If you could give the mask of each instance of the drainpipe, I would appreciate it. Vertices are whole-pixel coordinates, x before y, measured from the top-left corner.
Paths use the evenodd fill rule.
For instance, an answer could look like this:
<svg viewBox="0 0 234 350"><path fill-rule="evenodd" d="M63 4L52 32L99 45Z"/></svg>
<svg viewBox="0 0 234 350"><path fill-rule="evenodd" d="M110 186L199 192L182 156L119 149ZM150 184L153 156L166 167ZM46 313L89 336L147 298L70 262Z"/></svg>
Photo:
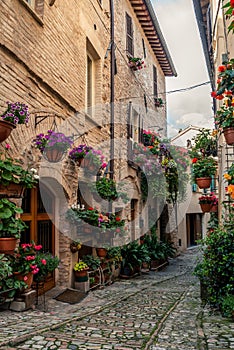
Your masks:
<svg viewBox="0 0 234 350"><path fill-rule="evenodd" d="M110 178L113 179L114 175L114 91L114 86L115 64L115 55L114 34L114 0L110 0L110 26L111 31L110 36L111 46L111 50L110 71L110 113L111 111L110 118Z"/></svg>

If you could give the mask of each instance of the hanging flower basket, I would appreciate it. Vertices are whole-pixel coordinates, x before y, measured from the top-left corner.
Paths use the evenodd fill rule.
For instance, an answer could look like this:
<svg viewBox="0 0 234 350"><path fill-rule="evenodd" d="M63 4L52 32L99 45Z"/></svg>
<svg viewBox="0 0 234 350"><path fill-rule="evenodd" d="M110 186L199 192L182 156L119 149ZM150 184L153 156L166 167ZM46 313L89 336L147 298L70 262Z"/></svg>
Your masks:
<svg viewBox="0 0 234 350"><path fill-rule="evenodd" d="M227 144L229 145L233 145L234 143L234 127L227 127L229 128L224 128L223 131L224 136Z"/></svg>
<svg viewBox="0 0 234 350"><path fill-rule="evenodd" d="M17 126L12 123L8 121L2 120L0 120L0 142L2 142L6 140L9 136L12 131L12 130L16 128L16 127Z"/></svg>
<svg viewBox="0 0 234 350"><path fill-rule="evenodd" d="M200 205L202 212L207 213L205 212L210 212L212 205L213 204L207 203L200 203Z"/></svg>
<svg viewBox="0 0 234 350"><path fill-rule="evenodd" d="M204 177L200 178L196 178L196 182L200 189L202 189L209 188L211 184L211 179L212 181L211 177Z"/></svg>
<svg viewBox="0 0 234 350"><path fill-rule="evenodd" d="M62 159L64 155L64 150L56 147L51 147L49 148L45 148L43 154L46 160L52 163L56 163L62 160Z"/></svg>
<svg viewBox="0 0 234 350"><path fill-rule="evenodd" d="M210 211L211 212L218 212L218 205L212 205Z"/></svg>
<svg viewBox="0 0 234 350"><path fill-rule="evenodd" d="M35 145L35 147L39 149L45 158L46 159L50 162L51 162L55 163L61 161L65 153L71 146L73 142L72 137L68 137L64 135L65 134L59 132L55 132L49 129L46 135L42 134L44 133L37 135L33 142Z"/></svg>

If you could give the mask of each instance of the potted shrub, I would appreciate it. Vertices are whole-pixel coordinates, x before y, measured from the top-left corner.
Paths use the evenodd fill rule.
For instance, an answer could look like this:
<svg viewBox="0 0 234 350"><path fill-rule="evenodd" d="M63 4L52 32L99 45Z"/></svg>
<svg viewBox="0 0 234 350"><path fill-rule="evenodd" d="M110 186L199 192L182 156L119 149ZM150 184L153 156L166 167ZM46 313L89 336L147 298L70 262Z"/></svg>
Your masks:
<svg viewBox="0 0 234 350"><path fill-rule="evenodd" d="M197 184L201 189L208 188L210 187L212 176L214 176L216 172L217 164L216 160L214 158L210 157L203 157L199 159L197 158L193 158L192 163L192 173L193 181L197 183Z"/></svg>
<svg viewBox="0 0 234 350"><path fill-rule="evenodd" d="M139 245L138 241L136 240L134 241L129 243L121 248L121 254L122 258L121 265L121 276L131 276L140 271L141 264L145 261L149 261L149 253L147 247L144 245Z"/></svg>
<svg viewBox="0 0 234 350"><path fill-rule="evenodd" d="M46 159L50 162L51 162L55 163L60 161L63 157L66 151L70 148L73 143L73 141L72 137L66 136L62 133L53 131L52 130L48 130L47 134L43 134L43 133L37 135L33 142L37 149L38 148Z"/></svg>
<svg viewBox="0 0 234 350"><path fill-rule="evenodd" d="M1 198L0 201L0 253L4 253L11 254L13 253L16 246L16 242L19 237L20 239L20 234L27 226L20 218L16 218L16 215L23 213L22 209L17 207L16 205L5 198Z"/></svg>
<svg viewBox="0 0 234 350"><path fill-rule="evenodd" d="M13 129L19 124L27 124L29 119L29 116L28 107L26 104L18 102L14 103L7 102L8 107L7 108L5 112L1 115L0 126L0 142L2 142L7 139Z"/></svg>

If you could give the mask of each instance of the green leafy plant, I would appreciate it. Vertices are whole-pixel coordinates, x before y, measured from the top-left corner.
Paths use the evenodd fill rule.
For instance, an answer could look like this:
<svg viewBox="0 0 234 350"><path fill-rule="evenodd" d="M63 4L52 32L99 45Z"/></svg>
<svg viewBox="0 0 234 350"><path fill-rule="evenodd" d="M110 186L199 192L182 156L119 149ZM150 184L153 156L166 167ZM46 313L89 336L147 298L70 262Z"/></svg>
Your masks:
<svg viewBox="0 0 234 350"><path fill-rule="evenodd" d="M149 253L147 247L144 245L140 245L137 240L136 240L124 245L121 249L121 257L122 255L121 269L124 270L125 268L129 268L132 274L137 268L141 267L142 262L149 262L150 260Z"/></svg>
<svg viewBox="0 0 234 350"><path fill-rule="evenodd" d="M0 237L11 237L20 238L20 232L24 230L27 227L25 223L20 218L16 218L16 214L22 214L23 210L22 209L17 207L14 203L11 202L7 199L3 198L1 199L0 200Z"/></svg>
<svg viewBox="0 0 234 350"><path fill-rule="evenodd" d="M222 314L226 317L232 317L234 320L234 295L230 294L231 295L227 294L222 300L221 304L221 308Z"/></svg>
<svg viewBox="0 0 234 350"><path fill-rule="evenodd" d="M225 14L227 18L231 19L234 14L234 5L233 0L229 0L223 7L225 10ZM234 34L234 21L233 18L230 22L230 24L228 26L228 33L231 32L233 32Z"/></svg>
<svg viewBox="0 0 234 350"><path fill-rule="evenodd" d="M192 179L194 183L196 178L209 177L215 175L217 167L217 162L214 158L210 157L204 157L199 159L195 158L192 161Z"/></svg>
<svg viewBox="0 0 234 350"><path fill-rule="evenodd" d="M192 158L199 158L202 156L200 155L207 156L217 156L217 131L215 130L213 131L209 129L201 128L203 129L200 129L198 134L191 139L194 141L194 144L188 153L191 159Z"/></svg>
<svg viewBox="0 0 234 350"><path fill-rule="evenodd" d="M95 257L92 255L86 255L82 256L82 261L88 265L88 267L92 270L96 270L100 267L101 261L99 257Z"/></svg>
<svg viewBox="0 0 234 350"><path fill-rule="evenodd" d="M207 299L210 304L216 306L221 306L223 298L230 294L234 294L234 277L233 273L234 269L234 254L233 249L234 239L233 220L231 228L225 224L224 227L220 227L220 226L207 234L206 238L200 241L203 254L202 260L196 266L194 273L201 281L206 288L207 294Z"/></svg>
<svg viewBox="0 0 234 350"><path fill-rule="evenodd" d="M33 168L29 170L25 170L20 164L20 162L16 160L14 161L10 158L6 158L4 159L0 159L0 184L7 186L11 183L21 184L23 186L27 188L31 188L35 186L38 182L39 177L37 174L37 170Z"/></svg>
<svg viewBox="0 0 234 350"><path fill-rule="evenodd" d="M42 253L44 252L38 252L35 257L35 263L37 267L38 271L37 274L34 275L34 281L38 282L42 281L59 266L60 261L58 257L48 252Z"/></svg>
<svg viewBox="0 0 234 350"><path fill-rule="evenodd" d="M34 273L32 274L36 274L39 272L38 267L36 263L36 256L37 252L41 250L42 246L41 245L37 245L33 242L31 243L24 243L20 245L19 246L15 251L15 255L14 257L13 264L12 264L14 272L18 272L24 275L30 272Z"/></svg>

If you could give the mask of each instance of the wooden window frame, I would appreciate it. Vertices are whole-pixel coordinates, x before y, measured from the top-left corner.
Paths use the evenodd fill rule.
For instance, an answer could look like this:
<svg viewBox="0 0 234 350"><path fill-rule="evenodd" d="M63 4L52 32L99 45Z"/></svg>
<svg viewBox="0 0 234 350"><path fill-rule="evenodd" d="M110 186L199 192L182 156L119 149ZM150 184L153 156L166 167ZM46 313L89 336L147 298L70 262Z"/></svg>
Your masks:
<svg viewBox="0 0 234 350"><path fill-rule="evenodd" d="M133 57L134 55L134 39L133 24L132 17L126 12L126 46L126 50L127 54Z"/></svg>

